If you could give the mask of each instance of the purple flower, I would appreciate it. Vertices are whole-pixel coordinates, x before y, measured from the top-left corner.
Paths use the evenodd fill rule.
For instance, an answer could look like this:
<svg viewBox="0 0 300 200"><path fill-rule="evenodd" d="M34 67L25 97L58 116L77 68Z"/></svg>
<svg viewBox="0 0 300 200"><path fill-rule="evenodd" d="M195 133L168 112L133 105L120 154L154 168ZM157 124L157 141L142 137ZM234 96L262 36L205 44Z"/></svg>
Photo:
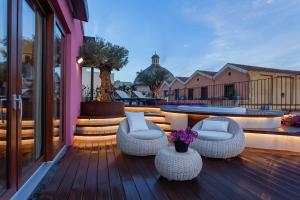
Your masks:
<svg viewBox="0 0 300 200"><path fill-rule="evenodd" d="M183 141L184 143L189 144L194 141L194 138L195 140L198 136L198 134L195 130L194 132L190 127L187 127L187 128L179 130L180 131L175 131L171 133L171 139L173 142L177 140Z"/></svg>
<svg viewBox="0 0 300 200"><path fill-rule="evenodd" d="M287 114L289 115L284 115L282 118L282 124L286 126L300 126L300 115L294 114Z"/></svg>

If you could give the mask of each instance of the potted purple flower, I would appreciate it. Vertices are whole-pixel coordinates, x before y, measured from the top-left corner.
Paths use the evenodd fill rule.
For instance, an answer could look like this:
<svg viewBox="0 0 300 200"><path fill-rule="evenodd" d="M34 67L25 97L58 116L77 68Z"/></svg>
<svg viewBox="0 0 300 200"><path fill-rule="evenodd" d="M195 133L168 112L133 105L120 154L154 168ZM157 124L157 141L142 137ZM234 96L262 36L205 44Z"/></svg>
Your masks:
<svg viewBox="0 0 300 200"><path fill-rule="evenodd" d="M195 130L194 132L190 127L187 127L187 128L179 130L180 131L175 131L171 133L171 140L174 142L176 151L179 152L187 152L189 144L192 142L197 138L198 134Z"/></svg>

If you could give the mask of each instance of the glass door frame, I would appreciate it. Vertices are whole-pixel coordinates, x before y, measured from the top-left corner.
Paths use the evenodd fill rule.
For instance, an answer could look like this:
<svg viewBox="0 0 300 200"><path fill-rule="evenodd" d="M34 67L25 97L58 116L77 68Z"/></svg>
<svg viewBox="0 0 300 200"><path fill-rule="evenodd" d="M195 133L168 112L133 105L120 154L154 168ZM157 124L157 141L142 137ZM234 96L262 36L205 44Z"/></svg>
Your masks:
<svg viewBox="0 0 300 200"><path fill-rule="evenodd" d="M17 188L21 187L30 177L34 172L45 160L45 149L44 145L45 141L45 131L42 132L42 156L32 165L31 169L26 172L27 173L22 174L22 167L21 134L21 130L22 126L16 117L17 133L17 154L18 158L17 171L17 175L18 179L17 184ZM23 29L22 24L22 20L23 14L22 12L23 0L18 0L18 43L17 41L18 49L18 59L17 72L18 82L16 90L17 97L18 96L22 95L22 65L22 31ZM29 5L35 12L39 12L43 18L43 29L46 30L46 20L47 14L41 5L35 0L25 0ZM43 49L42 56L42 67L43 65L42 73L42 77L45 72L45 67L47 67L46 62L47 57L46 56L47 49L45 47L46 42L47 34L42 36L42 41L44 45L42 48ZM45 88L42 80L43 87L42 85L42 108L41 112L44 114L43 109L45 106L45 99L44 90ZM18 108L17 116L20 115L20 108ZM42 127L44 127L44 120L42 123Z"/></svg>
<svg viewBox="0 0 300 200"><path fill-rule="evenodd" d="M42 150L42 157L34 165L31 170L22 175L20 172L21 168L20 151L20 134L18 134L20 127L18 124L17 117L20 111L18 106L15 110L14 106L13 95L20 95L20 80L16 82L16 76L20 77L20 71L22 64L22 8L22 0L8 0L7 32L8 56L7 58L8 70L7 119L7 143L8 147L7 182L7 190L0 198L8 199L22 186L39 166L45 161L52 160L56 154L61 148L65 142L65 109L63 105L62 130L63 143L58 150L54 152L52 148L53 118L53 76L49 76L49 74L53 74L53 52L54 28L58 21L55 16L54 9L51 0L25 0L36 8L44 18L44 25L45 33L43 41L45 43L43 49L43 70L42 75L43 83L42 102L43 100L42 112L44 113L43 120L42 138L43 143ZM62 98L64 104L66 99L65 84L65 68L62 75L62 80L63 94ZM66 45L67 37L62 26L59 26L63 34L64 45ZM62 63L65 67L66 59L66 54L64 47Z"/></svg>
<svg viewBox="0 0 300 200"><path fill-rule="evenodd" d="M60 125L61 131L61 136L60 140L61 142L57 150L52 149L52 156L56 155L61 149L65 144L66 135L65 134L65 119L66 121L65 114L66 112L64 104L66 101L66 95L65 88L66 90L65 83L66 78L65 74L66 54L65 50L66 44L66 33L57 16L55 16L54 19L54 37L55 35L55 27L57 27L61 34L61 73L60 92L63 92L59 95L63 95L61 97L61 101L59 107L60 107L61 121ZM54 85L54 76L52 80L53 84L51 85ZM53 66L52 70L55 70L54 69L54 64L53 62ZM54 95L54 90L53 93ZM52 72L53 75L53 71Z"/></svg>

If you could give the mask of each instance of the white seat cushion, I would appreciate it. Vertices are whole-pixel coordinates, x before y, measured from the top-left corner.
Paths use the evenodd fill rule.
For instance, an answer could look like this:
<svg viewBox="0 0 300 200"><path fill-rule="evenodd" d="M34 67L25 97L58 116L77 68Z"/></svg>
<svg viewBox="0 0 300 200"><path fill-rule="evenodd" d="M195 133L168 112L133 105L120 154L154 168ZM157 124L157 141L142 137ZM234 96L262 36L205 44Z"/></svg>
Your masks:
<svg viewBox="0 0 300 200"><path fill-rule="evenodd" d="M147 140L151 140L156 139L162 137L164 133L163 132L158 130L148 129L149 130L144 130L129 132L128 135L133 137L137 139Z"/></svg>
<svg viewBox="0 0 300 200"><path fill-rule="evenodd" d="M198 138L200 139L207 140L211 140L215 141L222 140L226 140L232 138L233 135L231 133L219 131L207 131L197 130L198 134Z"/></svg>
<svg viewBox="0 0 300 200"><path fill-rule="evenodd" d="M142 130L149 130L145 119L144 114L143 112L127 112L125 113L126 115L130 131L131 132Z"/></svg>
<svg viewBox="0 0 300 200"><path fill-rule="evenodd" d="M206 131L219 131L226 132L228 131L228 127L229 123L228 121L218 121L206 119L204 121L203 119L201 130Z"/></svg>

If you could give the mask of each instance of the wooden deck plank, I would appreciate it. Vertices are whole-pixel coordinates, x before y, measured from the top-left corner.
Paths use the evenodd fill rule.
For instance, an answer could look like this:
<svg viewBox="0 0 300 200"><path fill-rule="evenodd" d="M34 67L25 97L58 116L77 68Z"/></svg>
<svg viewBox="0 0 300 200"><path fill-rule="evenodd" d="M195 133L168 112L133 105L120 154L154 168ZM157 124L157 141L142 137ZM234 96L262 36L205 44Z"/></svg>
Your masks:
<svg viewBox="0 0 300 200"><path fill-rule="evenodd" d="M89 146L88 145L84 151L82 151L82 152L80 160L79 169L76 175L70 192L69 199L82 199L85 184L86 180L87 172L89 164L90 154Z"/></svg>
<svg viewBox="0 0 300 200"><path fill-rule="evenodd" d="M140 159L133 156L124 156L124 158L125 162L128 167L129 171L136 186L138 193L139 191L140 197L141 199L150 200L156 199L155 198L153 194L149 188L142 175L140 171L135 164L136 160L138 159Z"/></svg>
<svg viewBox="0 0 300 200"><path fill-rule="evenodd" d="M118 171L117 165L113 154L113 147L110 145L108 145L107 148L107 155L108 169L110 185L110 191L112 200L114 200L125 199L124 189L123 188L119 172Z"/></svg>
<svg viewBox="0 0 300 200"><path fill-rule="evenodd" d="M152 165L153 165L153 159L140 159L139 162L136 162L137 166L141 172L142 171L143 171L143 175L146 182L149 188L152 192L156 199L167 200L169 200L168 195L164 192L163 188L159 182L158 183L159 176L156 170L153 171L149 170L149 166ZM148 164L147 162L148 160ZM150 160L150 164L149 162Z"/></svg>
<svg viewBox="0 0 300 200"><path fill-rule="evenodd" d="M286 189L284 185L280 185L272 178L274 177L269 177L268 175L261 171L260 172L256 165L250 165L252 164L244 161L246 160L232 160L230 163L231 166L235 166L240 168L241 173L246 174L249 178L254 179L255 179L257 185L260 185L261 188L264 188L264 190L269 191L270 194L273 194L284 199L289 199L292 197L287 188ZM267 165L263 168L268 167ZM238 167L241 166L242 164L242 167Z"/></svg>
<svg viewBox="0 0 300 200"><path fill-rule="evenodd" d="M99 159L98 150L98 146L97 144L93 144L93 146L91 150L89 162L89 166L87 172L86 180L83 195L83 199L94 200L98 199L97 198L97 179L98 157Z"/></svg>
<svg viewBox="0 0 300 200"><path fill-rule="evenodd" d="M66 172L66 173L62 182L60 186L55 195L56 195L57 199L68 199L69 194L73 184L75 178L74 174L78 174L77 173L79 166L78 158L79 160L82 155L80 154L82 153L78 153L73 159L70 165L70 166Z"/></svg>
<svg viewBox="0 0 300 200"><path fill-rule="evenodd" d="M102 199L111 199L110 190L110 182L109 182L107 157L106 146L102 144L100 144L99 147L99 152L98 167L97 172L98 176L97 185L98 185L97 192L97 199L101 200Z"/></svg>
<svg viewBox="0 0 300 200"><path fill-rule="evenodd" d="M284 163L280 163L277 159L264 158L260 157L251 156L244 154L243 159L244 159L250 162L254 162L262 166L268 165L269 167L266 169L261 169L262 171L266 171L274 176L286 181L287 186L288 185L292 185L290 186L293 187L296 185L300 184L300 169L297 170L294 166L285 162ZM300 190L300 188L296 188Z"/></svg>
<svg viewBox="0 0 300 200"><path fill-rule="evenodd" d="M113 148L115 157L119 171L123 186L125 193L126 199L130 199L134 200L137 199L141 199L138 192L127 165L126 164L124 158L124 154L119 150L114 146Z"/></svg>
<svg viewBox="0 0 300 200"><path fill-rule="evenodd" d="M160 176L154 165L154 156L142 157L130 156L126 155L116 146L114 141L110 141L105 144L76 142L76 147L72 147L67 152L63 159L59 162L57 171L46 186L40 193L40 199L131 199L157 199L161 200L200 199L300 199L300 154L284 152L264 150L246 149L239 157L225 160L219 159L207 159L203 158L203 167L199 176L193 180L184 182L170 181Z"/></svg>
<svg viewBox="0 0 300 200"><path fill-rule="evenodd" d="M60 162L59 165L59 169L52 178L48 187L44 190L42 192L40 196L40 198L47 199L52 199L54 198L53 194L56 194L57 190L58 190L61 183L69 167L72 162L73 158L76 156L77 150L73 148L70 149L69 148L64 157Z"/></svg>
<svg viewBox="0 0 300 200"><path fill-rule="evenodd" d="M205 164L203 168L203 171L207 171L209 174L213 175L215 174L229 182L232 188L238 188L246 193L249 193L244 197L250 197L250 199L254 199L261 198L261 193L256 190L256 189L252 187L255 186L255 182L242 175L234 168L229 168L226 166L224 167L223 163L218 162L217 160L211 159L205 159ZM200 177L201 179L201 174Z"/></svg>

